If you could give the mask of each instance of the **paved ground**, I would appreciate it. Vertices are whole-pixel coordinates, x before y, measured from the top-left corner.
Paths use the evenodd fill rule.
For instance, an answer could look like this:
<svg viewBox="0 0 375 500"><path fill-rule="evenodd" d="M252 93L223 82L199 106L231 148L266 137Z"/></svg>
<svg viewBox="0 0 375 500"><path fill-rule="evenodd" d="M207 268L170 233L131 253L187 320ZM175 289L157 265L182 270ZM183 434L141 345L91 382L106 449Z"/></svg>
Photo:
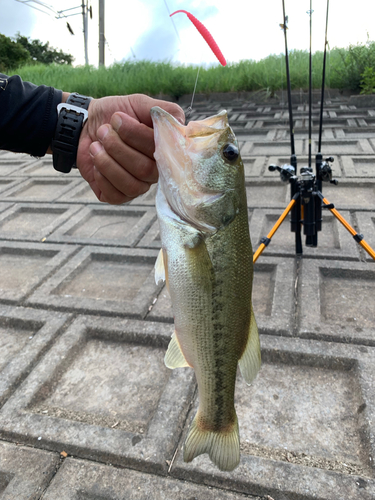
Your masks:
<svg viewBox="0 0 375 500"><path fill-rule="evenodd" d="M55 173L50 160L0 152L0 500L151 500L236 500L248 498L270 500L369 500L375 498L374 460L375 454L375 265L330 213L325 213L318 249L304 247L303 259L295 259L293 236L286 221L255 266L254 307L261 334L263 365L257 381L249 388L238 378L236 402L240 425L242 454L240 466L232 473L220 473L205 456L184 465L180 450L197 401L194 377L190 369L170 371L163 364L163 356L173 329L170 304L164 290L154 285L153 266L160 246L154 203L154 190L126 206L113 207L100 204L77 173L66 175ZM289 162L288 113L284 97L257 103L238 95L218 96L196 103L192 119L204 118L225 107L240 143L245 164L251 234L254 247L270 229L289 200L289 187L267 169L268 164ZM375 104L333 94L327 96L322 154L335 156L334 173L340 185L324 185L323 193L375 249ZM307 162L307 108L303 95L294 95L296 147L300 167ZM314 107L313 153L317 143L318 107Z"/></svg>

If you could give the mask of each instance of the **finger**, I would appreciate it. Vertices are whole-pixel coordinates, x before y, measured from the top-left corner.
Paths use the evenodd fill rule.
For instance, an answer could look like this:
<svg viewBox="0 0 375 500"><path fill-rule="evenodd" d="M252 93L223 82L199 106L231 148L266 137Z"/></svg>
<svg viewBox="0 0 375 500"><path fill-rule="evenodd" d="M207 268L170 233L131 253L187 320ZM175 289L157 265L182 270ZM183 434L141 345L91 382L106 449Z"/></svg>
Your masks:
<svg viewBox="0 0 375 500"><path fill-rule="evenodd" d="M153 125L150 113L151 108L155 106L159 106L166 111L176 118L180 123L185 124L185 116L184 112L180 106L175 103L151 98L142 94L134 94L128 96L130 104L136 116L140 122L152 128Z"/></svg>
<svg viewBox="0 0 375 500"><path fill-rule="evenodd" d="M108 154L103 146L98 142L93 142L90 147L90 152L93 156L93 160L96 170L100 172L105 179L111 184L113 188L131 199L145 193L149 189L150 183L137 179ZM104 196L108 199L108 185L105 183L106 192L104 192ZM102 191L102 185L98 186Z"/></svg>
<svg viewBox="0 0 375 500"><path fill-rule="evenodd" d="M153 129L144 124L139 122L135 119L125 113L119 112L113 115L110 122L113 128L122 140L124 142L132 148L143 153L152 159L155 150L154 137L154 133Z"/></svg>
<svg viewBox="0 0 375 500"><path fill-rule="evenodd" d="M127 196L119 191L94 167L94 175L95 183L98 187L99 195L98 197L99 201L117 205L121 204L126 203L133 199Z"/></svg>
<svg viewBox="0 0 375 500"><path fill-rule="evenodd" d="M138 143L138 138L130 141L133 145L136 143L140 150L128 144L127 134L122 131L122 137L109 125L104 125L98 129L97 135L106 152L117 164L128 172L137 179L143 182L152 183L157 182L158 178L158 174L156 164L153 158L144 153L145 150L154 150L153 130L143 125L148 130L141 137L143 137L144 145ZM136 121L127 116L125 120ZM151 149L147 143L151 143ZM133 139L135 134L131 133ZM151 139L149 134L151 132Z"/></svg>

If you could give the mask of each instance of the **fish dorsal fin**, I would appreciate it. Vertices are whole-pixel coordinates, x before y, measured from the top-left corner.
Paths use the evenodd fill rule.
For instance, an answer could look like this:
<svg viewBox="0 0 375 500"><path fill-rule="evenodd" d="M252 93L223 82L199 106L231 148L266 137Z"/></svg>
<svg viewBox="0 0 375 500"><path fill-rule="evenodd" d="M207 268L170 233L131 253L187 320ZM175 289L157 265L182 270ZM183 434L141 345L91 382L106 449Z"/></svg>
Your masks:
<svg viewBox="0 0 375 500"><path fill-rule="evenodd" d="M166 279L165 272L165 268L163 254L163 249L160 249L157 259L155 263L155 280L156 284L159 284L159 281L163 280L163 283Z"/></svg>
<svg viewBox="0 0 375 500"><path fill-rule="evenodd" d="M166 367L172 369L186 367L191 366L187 362L182 352L178 342L177 337L175 333L173 333L172 337L167 350L164 360Z"/></svg>
<svg viewBox="0 0 375 500"><path fill-rule="evenodd" d="M246 347L240 360L239 361L239 365L241 373L245 380L246 384L251 384L255 378L259 370L261 363L261 359L260 344L258 330L253 311L253 308L251 308L251 315L248 339Z"/></svg>

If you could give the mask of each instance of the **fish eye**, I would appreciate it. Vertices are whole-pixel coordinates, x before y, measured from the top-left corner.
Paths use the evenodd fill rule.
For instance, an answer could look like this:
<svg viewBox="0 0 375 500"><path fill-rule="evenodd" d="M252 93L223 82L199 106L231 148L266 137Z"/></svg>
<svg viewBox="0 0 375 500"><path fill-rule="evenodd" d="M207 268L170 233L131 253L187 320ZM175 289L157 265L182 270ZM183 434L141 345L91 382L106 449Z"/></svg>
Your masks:
<svg viewBox="0 0 375 500"><path fill-rule="evenodd" d="M230 144L225 145L223 149L222 153L225 158L231 162L233 162L237 160L239 156L239 152L237 147L233 144L229 143Z"/></svg>

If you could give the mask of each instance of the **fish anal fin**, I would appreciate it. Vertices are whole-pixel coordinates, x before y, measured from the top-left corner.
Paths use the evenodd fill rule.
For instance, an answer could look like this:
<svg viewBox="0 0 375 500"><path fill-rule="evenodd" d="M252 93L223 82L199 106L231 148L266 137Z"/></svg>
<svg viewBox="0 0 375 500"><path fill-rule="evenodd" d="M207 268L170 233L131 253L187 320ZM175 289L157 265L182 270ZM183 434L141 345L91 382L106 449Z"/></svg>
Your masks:
<svg viewBox="0 0 375 500"><path fill-rule="evenodd" d="M164 249L160 249L157 259L155 263L155 281L157 285L158 285L160 281L166 282L166 287L168 292L169 292L168 269L167 265L168 259L167 253Z"/></svg>
<svg viewBox="0 0 375 500"><path fill-rule="evenodd" d="M244 351L239 361L239 365L241 373L244 378L246 383L250 385L255 378L260 368L261 362L261 357L259 335L257 326L252 307L251 309L251 315L249 331L247 343Z"/></svg>
<svg viewBox="0 0 375 500"><path fill-rule="evenodd" d="M165 273L165 269L163 253L163 249L160 249L157 259L155 263L155 281L157 285L161 281L165 282L166 278Z"/></svg>
<svg viewBox="0 0 375 500"><path fill-rule="evenodd" d="M190 366L186 360L184 355L182 352L178 342L177 337L175 333L173 333L172 337L167 350L164 360L166 367L172 369L186 367Z"/></svg>
<svg viewBox="0 0 375 500"><path fill-rule="evenodd" d="M235 421L230 428L224 432L204 430L199 428L199 412L195 417L191 425L188 436L185 443L184 450L184 462L190 462L196 457L202 454L207 453L214 464L222 471L232 471L238 466L240 459L240 451L239 434L237 416L235 417Z"/></svg>

